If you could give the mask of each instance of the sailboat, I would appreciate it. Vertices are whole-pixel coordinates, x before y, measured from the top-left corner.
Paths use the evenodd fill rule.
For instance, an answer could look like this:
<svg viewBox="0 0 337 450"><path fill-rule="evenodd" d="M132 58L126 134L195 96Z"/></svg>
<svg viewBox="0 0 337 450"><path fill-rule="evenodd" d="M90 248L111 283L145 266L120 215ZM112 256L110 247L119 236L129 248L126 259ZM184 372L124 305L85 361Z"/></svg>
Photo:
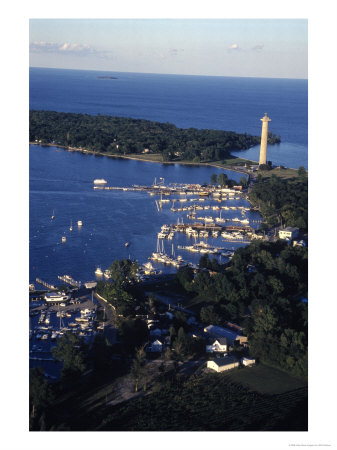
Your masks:
<svg viewBox="0 0 337 450"><path fill-rule="evenodd" d="M52 221L55 217L54 212L54 209L52 213L51 219Z"/></svg>
<svg viewBox="0 0 337 450"><path fill-rule="evenodd" d="M70 226L69 230L72 231L73 229L72 224L72 220Z"/></svg>

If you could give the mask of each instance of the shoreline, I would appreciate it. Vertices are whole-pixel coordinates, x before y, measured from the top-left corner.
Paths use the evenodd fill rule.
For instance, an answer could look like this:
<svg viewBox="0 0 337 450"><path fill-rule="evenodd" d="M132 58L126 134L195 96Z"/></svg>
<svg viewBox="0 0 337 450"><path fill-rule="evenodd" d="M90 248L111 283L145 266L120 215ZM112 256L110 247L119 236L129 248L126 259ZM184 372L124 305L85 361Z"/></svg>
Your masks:
<svg viewBox="0 0 337 450"><path fill-rule="evenodd" d="M135 160L143 162L147 162L163 164L179 164L184 165L203 166L216 167L216 168L230 171L250 176L250 172L240 169L230 168L220 164L214 163L193 162L185 161L157 161L149 159L142 158L134 156L118 155L96 152L82 148L69 147L56 144L49 144L33 142L29 142L30 145L36 145L52 147L60 148L70 152L74 152L73 151L85 154L89 154L97 156L104 156L114 158L128 159ZM248 161L255 162L244 158L240 158Z"/></svg>

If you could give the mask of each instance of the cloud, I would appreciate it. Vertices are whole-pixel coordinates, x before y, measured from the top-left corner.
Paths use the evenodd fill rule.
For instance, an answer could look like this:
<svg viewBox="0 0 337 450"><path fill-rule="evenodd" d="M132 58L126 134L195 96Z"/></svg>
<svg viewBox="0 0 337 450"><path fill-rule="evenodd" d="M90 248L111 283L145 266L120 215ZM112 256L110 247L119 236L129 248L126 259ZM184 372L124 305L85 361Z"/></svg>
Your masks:
<svg viewBox="0 0 337 450"><path fill-rule="evenodd" d="M169 53L170 56L177 56L182 52L184 52L184 49L181 49L174 48L170 49L168 53Z"/></svg>
<svg viewBox="0 0 337 450"><path fill-rule="evenodd" d="M253 51L262 51L264 47L264 44L262 43L260 44L258 44L253 47L252 48Z"/></svg>
<svg viewBox="0 0 337 450"><path fill-rule="evenodd" d="M30 43L30 51L36 53L54 53L73 54L77 54L82 55L91 53L95 53L95 50L88 45L84 44L72 43L64 43L58 44L60 43L36 42L37 41Z"/></svg>
<svg viewBox="0 0 337 450"><path fill-rule="evenodd" d="M228 46L228 50L240 50L240 48L238 44L236 43L232 44L229 48Z"/></svg>

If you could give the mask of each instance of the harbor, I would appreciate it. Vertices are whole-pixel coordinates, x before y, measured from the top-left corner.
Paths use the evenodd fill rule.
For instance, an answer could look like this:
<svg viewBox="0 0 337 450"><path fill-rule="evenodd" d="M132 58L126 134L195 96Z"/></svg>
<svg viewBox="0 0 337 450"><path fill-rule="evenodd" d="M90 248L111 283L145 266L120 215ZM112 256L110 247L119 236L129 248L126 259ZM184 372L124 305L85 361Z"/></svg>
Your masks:
<svg viewBox="0 0 337 450"><path fill-rule="evenodd" d="M71 333L83 338L87 344L92 343L96 335L104 333L104 322L97 321L97 314L99 310L104 311L104 307L100 303L93 295L88 292L87 294L76 294L65 303L49 304L40 295L40 303L30 304L29 313L29 355L30 367L34 367L42 364L47 374L47 378L54 379L58 378L61 366L59 363L54 360L52 352L56 346L59 339L67 333Z"/></svg>

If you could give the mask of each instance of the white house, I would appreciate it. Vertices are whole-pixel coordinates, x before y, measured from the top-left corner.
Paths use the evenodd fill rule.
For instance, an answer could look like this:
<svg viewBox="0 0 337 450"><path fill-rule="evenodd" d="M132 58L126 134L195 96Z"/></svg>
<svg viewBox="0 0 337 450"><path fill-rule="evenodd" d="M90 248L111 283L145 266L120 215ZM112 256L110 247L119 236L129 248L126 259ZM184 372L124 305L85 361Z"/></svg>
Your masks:
<svg viewBox="0 0 337 450"><path fill-rule="evenodd" d="M234 368L239 366L239 362L237 360L234 356L226 356L228 357L219 358L215 360L209 361L207 363L207 368L209 368L217 372L223 372Z"/></svg>
<svg viewBox="0 0 337 450"><path fill-rule="evenodd" d="M226 338L218 338L211 344L210 345L206 345L206 351L207 353L220 352L227 352L228 347Z"/></svg>
<svg viewBox="0 0 337 450"><path fill-rule="evenodd" d="M217 338L225 337L227 340L227 344L231 346L233 346L235 342L240 343L238 344L244 345L248 342L248 338L237 333L231 330L221 327L213 325L210 325L205 328L204 327L204 331L208 336L212 337Z"/></svg>
<svg viewBox="0 0 337 450"><path fill-rule="evenodd" d="M150 344L146 347L146 351L149 352L162 352L163 346L162 342L158 340L156 340Z"/></svg>
<svg viewBox="0 0 337 450"><path fill-rule="evenodd" d="M251 366L255 364L255 359L250 358L246 357L242 357L241 360L241 364L245 366Z"/></svg>
<svg viewBox="0 0 337 450"><path fill-rule="evenodd" d="M299 228L293 227L287 227L283 229L280 229L279 232L279 237L280 239L284 239L288 238L288 239L292 240L298 236L299 232Z"/></svg>

